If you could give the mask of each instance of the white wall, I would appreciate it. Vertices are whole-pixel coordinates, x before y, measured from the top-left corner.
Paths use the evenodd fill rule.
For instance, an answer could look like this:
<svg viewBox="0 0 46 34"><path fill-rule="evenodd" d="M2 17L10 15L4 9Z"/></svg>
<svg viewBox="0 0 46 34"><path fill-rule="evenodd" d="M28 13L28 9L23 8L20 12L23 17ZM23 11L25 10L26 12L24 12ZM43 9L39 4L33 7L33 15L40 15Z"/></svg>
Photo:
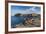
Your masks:
<svg viewBox="0 0 46 34"><path fill-rule="evenodd" d="M28 1L31 2L29 1L37 2L35 1L40 2L44 2L44 0L10 0L13 1Z"/></svg>
<svg viewBox="0 0 46 34"><path fill-rule="evenodd" d="M0 34L4 34L4 30L5 28L4 29L5 25L4 27L5 23L4 20L5 22L4 18L5 20L4 15L5 13L4 8L5 10L4 4L4 0L0 0Z"/></svg>
<svg viewBox="0 0 46 34"><path fill-rule="evenodd" d="M5 10L4 12L5 8L4 6L6 5L4 3L6 2L4 0L0 0L0 34L5 34L5 30L4 32L5 28ZM15 33L18 34L46 34L46 30L45 32L35 32L23 33ZM40 1L45 2L42 0L37 0ZM36 0L30 0L33 1L38 1ZM46 27L46 22L45 25ZM46 19L46 18L45 17L45 19Z"/></svg>

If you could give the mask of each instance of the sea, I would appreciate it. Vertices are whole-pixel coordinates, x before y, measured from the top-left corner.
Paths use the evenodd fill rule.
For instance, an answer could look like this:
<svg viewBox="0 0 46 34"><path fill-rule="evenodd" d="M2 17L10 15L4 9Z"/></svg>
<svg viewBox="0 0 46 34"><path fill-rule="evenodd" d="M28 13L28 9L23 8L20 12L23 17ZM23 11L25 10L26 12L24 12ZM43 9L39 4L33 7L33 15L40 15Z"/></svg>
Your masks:
<svg viewBox="0 0 46 34"><path fill-rule="evenodd" d="M11 16L11 27L14 28L16 27L16 25L24 22L24 17L22 16Z"/></svg>
<svg viewBox="0 0 46 34"><path fill-rule="evenodd" d="M24 18L33 18L30 16L11 16L11 27L14 28L17 26L15 25L22 23L22 25L25 21Z"/></svg>

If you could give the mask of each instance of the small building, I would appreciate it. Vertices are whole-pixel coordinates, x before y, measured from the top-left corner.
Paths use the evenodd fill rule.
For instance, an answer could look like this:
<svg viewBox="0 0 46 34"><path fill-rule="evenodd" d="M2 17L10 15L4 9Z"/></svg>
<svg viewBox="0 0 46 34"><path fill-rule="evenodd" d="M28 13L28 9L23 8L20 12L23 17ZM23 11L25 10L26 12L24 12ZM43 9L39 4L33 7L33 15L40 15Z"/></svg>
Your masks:
<svg viewBox="0 0 46 34"><path fill-rule="evenodd" d="M37 14L36 13L32 13L32 16L37 16Z"/></svg>

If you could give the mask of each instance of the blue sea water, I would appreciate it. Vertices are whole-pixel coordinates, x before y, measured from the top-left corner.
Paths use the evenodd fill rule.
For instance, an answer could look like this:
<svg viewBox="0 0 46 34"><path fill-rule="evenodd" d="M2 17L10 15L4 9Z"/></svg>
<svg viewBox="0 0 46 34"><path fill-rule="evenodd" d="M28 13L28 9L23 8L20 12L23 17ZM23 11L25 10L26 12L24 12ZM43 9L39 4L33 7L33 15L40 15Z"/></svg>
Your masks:
<svg viewBox="0 0 46 34"><path fill-rule="evenodd" d="M24 17L22 16L11 16L11 27L14 28L16 27L16 25L24 22Z"/></svg>

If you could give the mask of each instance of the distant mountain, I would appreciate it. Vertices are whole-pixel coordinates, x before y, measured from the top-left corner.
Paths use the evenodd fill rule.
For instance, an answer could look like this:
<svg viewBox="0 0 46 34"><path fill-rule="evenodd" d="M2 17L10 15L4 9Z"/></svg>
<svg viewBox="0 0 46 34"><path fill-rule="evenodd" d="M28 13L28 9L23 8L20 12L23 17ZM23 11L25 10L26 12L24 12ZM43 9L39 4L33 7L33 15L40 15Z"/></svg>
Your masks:
<svg viewBox="0 0 46 34"><path fill-rule="evenodd" d="M14 15L17 16L40 16L40 14L33 13L31 14L22 14L18 13Z"/></svg>
<svg viewBox="0 0 46 34"><path fill-rule="evenodd" d="M20 15L22 14L19 13L15 14L15 16L22 16Z"/></svg>

